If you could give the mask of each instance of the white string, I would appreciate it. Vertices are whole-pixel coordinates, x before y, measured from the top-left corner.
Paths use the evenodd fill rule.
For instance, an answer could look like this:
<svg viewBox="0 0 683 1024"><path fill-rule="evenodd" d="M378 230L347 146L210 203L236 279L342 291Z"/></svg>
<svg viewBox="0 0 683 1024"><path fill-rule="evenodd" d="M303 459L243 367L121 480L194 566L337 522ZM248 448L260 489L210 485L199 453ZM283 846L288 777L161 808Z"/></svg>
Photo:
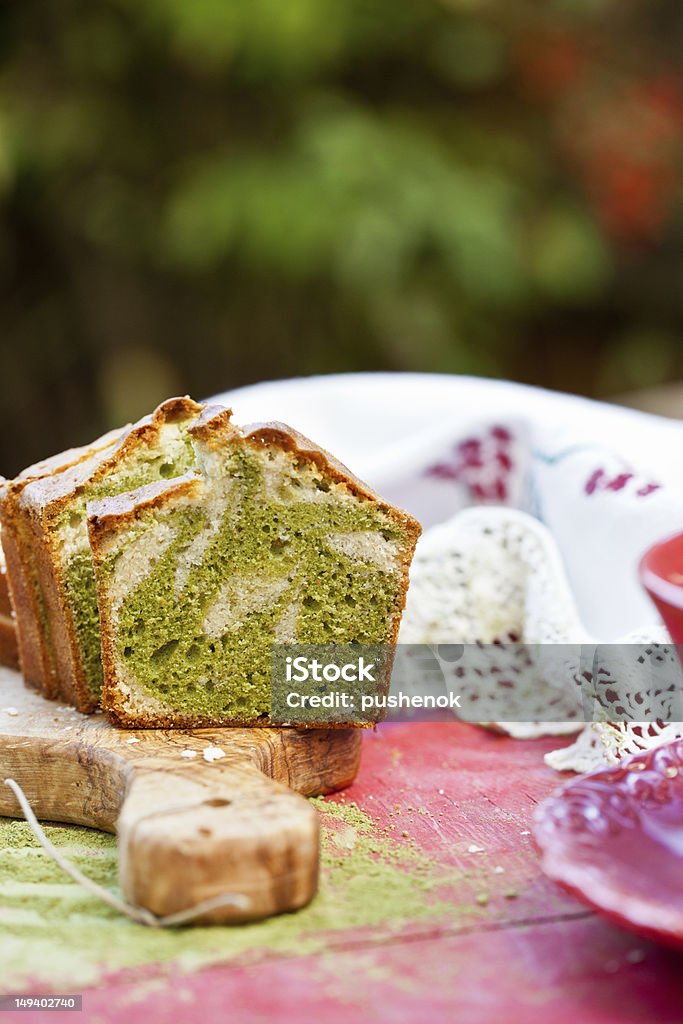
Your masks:
<svg viewBox="0 0 683 1024"><path fill-rule="evenodd" d="M13 778L6 778L3 783L12 790L16 797L26 820L35 838L48 855L65 873L86 890L120 913L141 924L151 927L169 927L189 922L210 911L225 906L232 906L245 911L251 903L246 896L236 893L227 893L207 899L192 907L164 916L158 916L145 908L126 903L85 875L65 858L47 837L36 817L20 785Z"/></svg>

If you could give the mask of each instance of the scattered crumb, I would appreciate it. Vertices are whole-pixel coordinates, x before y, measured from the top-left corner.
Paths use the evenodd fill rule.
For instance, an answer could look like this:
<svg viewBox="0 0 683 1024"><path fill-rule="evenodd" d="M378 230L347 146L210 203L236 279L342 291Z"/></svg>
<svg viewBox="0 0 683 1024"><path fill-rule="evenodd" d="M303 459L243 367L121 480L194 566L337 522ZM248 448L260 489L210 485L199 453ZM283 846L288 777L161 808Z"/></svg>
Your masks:
<svg viewBox="0 0 683 1024"><path fill-rule="evenodd" d="M358 836L354 827L349 826L333 837L333 840L338 847L342 849L351 850L355 848Z"/></svg>
<svg viewBox="0 0 683 1024"><path fill-rule="evenodd" d="M225 757L225 752L222 748L209 746L203 750L203 757L205 761L210 763Z"/></svg>
<svg viewBox="0 0 683 1024"><path fill-rule="evenodd" d="M17 716L18 714L18 710L14 707L7 707L2 710L6 713L6 714L12 717Z"/></svg>
<svg viewBox="0 0 683 1024"><path fill-rule="evenodd" d="M403 837L407 838L409 835L408 831L404 830L401 833Z"/></svg>
<svg viewBox="0 0 683 1024"><path fill-rule="evenodd" d="M504 892L504 897L507 899L514 899L518 897L518 892L514 889L509 889Z"/></svg>
<svg viewBox="0 0 683 1024"><path fill-rule="evenodd" d="M484 906L488 905L489 899L489 895L486 893L481 893L476 896L476 900L477 904Z"/></svg>
<svg viewBox="0 0 683 1024"><path fill-rule="evenodd" d="M135 737L131 737L124 741L128 744L132 744L140 742L139 738Z"/></svg>
<svg viewBox="0 0 683 1024"><path fill-rule="evenodd" d="M475 844L470 844L467 849L467 852L472 854L477 853L484 852L484 848Z"/></svg>
<svg viewBox="0 0 683 1024"><path fill-rule="evenodd" d="M187 759L192 759L197 757L197 752L190 749L186 749L182 751L180 756ZM205 755L206 757L206 750Z"/></svg>
<svg viewBox="0 0 683 1024"><path fill-rule="evenodd" d="M444 795L445 792L444 789L440 788L438 791L439 795Z"/></svg>
<svg viewBox="0 0 683 1024"><path fill-rule="evenodd" d="M522 836L527 836L531 834L532 833L528 830L523 830L525 831L521 831L520 834Z"/></svg>
<svg viewBox="0 0 683 1024"><path fill-rule="evenodd" d="M504 868L501 866L498 866L494 867L494 873L496 874L500 874L504 873Z"/></svg>

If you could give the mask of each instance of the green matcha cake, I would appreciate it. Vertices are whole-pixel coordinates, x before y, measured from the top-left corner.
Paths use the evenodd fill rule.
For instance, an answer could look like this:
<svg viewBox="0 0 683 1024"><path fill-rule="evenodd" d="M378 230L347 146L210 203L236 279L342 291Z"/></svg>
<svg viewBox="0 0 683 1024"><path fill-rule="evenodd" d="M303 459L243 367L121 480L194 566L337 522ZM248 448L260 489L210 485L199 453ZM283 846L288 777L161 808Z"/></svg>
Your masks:
<svg viewBox="0 0 683 1024"><path fill-rule="evenodd" d="M104 451L112 452L123 430L129 428L122 428L106 434L87 446L70 449L26 468L13 480L0 481L0 510L1 538L6 570L6 580L14 616L12 624L16 632L20 668L26 682L51 699L59 695L57 673L47 618L46 603L40 578L30 524L20 503L20 497L26 487L34 481L57 474Z"/></svg>
<svg viewBox="0 0 683 1024"><path fill-rule="evenodd" d="M31 481L23 487L14 502L22 524L22 547L31 552L31 571L42 601L40 629L43 644L48 643L59 695L83 711L91 711L98 707L102 682L98 611L94 575L88 538L86 508L89 501L131 490L147 483L178 476L194 465L194 450L187 430L203 408L188 398L176 398L163 403L156 411L121 434L116 441L66 469Z"/></svg>
<svg viewBox="0 0 683 1024"><path fill-rule="evenodd" d="M231 423L229 410L209 406L187 430L195 451L195 469L173 480L156 482L130 493L109 497L88 504L88 524L99 602L104 680L102 702L115 721L125 726L154 727L263 724L269 717L272 644L280 642L315 644L349 643L372 644L393 643L397 637L408 581L408 569L421 526L407 514L388 505L324 451L282 423L240 429Z"/></svg>

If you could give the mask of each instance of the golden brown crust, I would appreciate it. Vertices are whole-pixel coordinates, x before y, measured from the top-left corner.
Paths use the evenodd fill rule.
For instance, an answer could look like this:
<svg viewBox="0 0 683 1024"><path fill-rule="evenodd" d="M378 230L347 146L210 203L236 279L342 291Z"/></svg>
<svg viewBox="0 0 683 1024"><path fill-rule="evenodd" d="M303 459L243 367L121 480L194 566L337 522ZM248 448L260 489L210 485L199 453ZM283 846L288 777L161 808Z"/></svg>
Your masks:
<svg viewBox="0 0 683 1024"><path fill-rule="evenodd" d="M97 703L84 685L84 692L78 690L74 681L79 666L77 662L78 651L74 643L75 631L59 627L71 615L64 601L64 580L61 568L61 560L55 557L52 537L46 534L39 519L33 518L30 523L33 533L34 561L45 606L46 629L55 666L58 685L58 697L73 704L86 714L96 709Z"/></svg>
<svg viewBox="0 0 683 1024"><path fill-rule="evenodd" d="M273 446L314 464L334 482L343 484L353 493L360 497L372 500L390 511L396 511L336 457L289 425L278 421L260 422L239 427L232 423L232 409L219 405L207 405L190 430L191 437L202 442L210 448L218 449L226 442L240 437L246 442L261 446ZM418 527L418 537L421 528L415 519L411 521ZM401 513L407 519L413 519L406 513Z"/></svg>
<svg viewBox="0 0 683 1024"><path fill-rule="evenodd" d="M131 423L126 426L109 431L92 442L84 446L75 447L49 457L26 468L20 472L13 482L27 483L42 477L58 473L90 456L95 452L108 447L119 439L125 430L130 429Z"/></svg>
<svg viewBox="0 0 683 1024"><path fill-rule="evenodd" d="M59 696L56 669L48 633L33 543L33 534L29 519L21 505L21 496L27 486L44 476L61 472L73 465L92 457L95 452L111 447L122 433L118 430L105 434L90 445L71 449L28 467L12 481L3 480L0 486L0 517L2 543L7 569L7 582L15 617L16 637L22 674L28 684L38 689L49 699Z"/></svg>
<svg viewBox="0 0 683 1024"><path fill-rule="evenodd" d="M421 532L421 524L408 513L389 504L337 458L296 430L283 423L275 422L249 424L240 431L245 441L266 446L272 445L290 453L306 461L312 462L334 482L345 485L352 493L379 505L381 509L394 518L418 538Z"/></svg>
<svg viewBox="0 0 683 1024"><path fill-rule="evenodd" d="M131 716L121 705L114 709L106 707L107 716L114 726L123 729L169 729L252 728L264 728L329 729L365 729L374 728L375 723L347 722L343 723L335 722L327 723L318 721L312 722L292 722L284 726L279 722L272 722L268 715L261 716L257 719L245 720L234 719L218 720L204 716L194 716L186 714L181 718L176 714L167 714L163 712L146 715L139 713Z"/></svg>
<svg viewBox="0 0 683 1024"><path fill-rule="evenodd" d="M0 665L14 669L19 668L19 660L15 618L12 610L7 577L6 565L3 554L0 563ZM0 478L0 482L4 482L4 478Z"/></svg>
<svg viewBox="0 0 683 1024"><path fill-rule="evenodd" d="M190 430L192 436L203 441L212 447L220 447L225 441L240 437L246 442L266 447L271 445L314 464L335 483L344 485L349 491L357 496L375 503L406 530L416 543L422 531L421 524L408 513L389 504L336 457L289 425L278 421L255 423L239 428L231 422L232 410L219 405L208 405Z"/></svg>
<svg viewBox="0 0 683 1024"><path fill-rule="evenodd" d="M240 441L244 444L278 448L298 461L313 462L327 479L346 488L361 500L371 502L405 531L406 543L401 554L401 586L386 642L393 645L397 639L408 586L408 573L416 542L421 532L420 523L407 513L388 504L334 457L297 431L281 423L256 424L240 429L232 424L230 410L215 406L207 407L190 430L192 437L212 448L219 448L228 441ZM114 615L100 574L96 572L101 625L101 639L105 680L102 699L102 704L114 724L126 728L198 728L214 726L265 726L271 724L267 717L249 721L233 719L219 720L200 715L163 711L130 710L125 694L117 681L117 662L114 644ZM109 536L131 526L145 512L155 508L163 508L169 497L185 493L194 498L201 487L201 478L190 474L185 478L152 489L142 488L137 492L106 499L89 505L89 535L95 565L98 569L107 554ZM345 728L345 723L291 723L301 728Z"/></svg>
<svg viewBox="0 0 683 1024"><path fill-rule="evenodd" d="M239 429L231 422L232 410L224 406L215 404L206 406L196 421L190 429L190 433L193 438L204 443L211 448L218 448L229 439L239 433Z"/></svg>
<svg viewBox="0 0 683 1024"><path fill-rule="evenodd" d="M81 658L81 651L70 603L66 598L66 588L62 568L62 559L55 540L54 524L71 500L83 488L104 479L119 467L122 461L138 448L155 442L166 424L198 415L203 407L188 397L178 397L161 403L151 415L143 418L123 433L115 444L58 474L34 481L24 487L19 500L31 538L39 583L44 595L47 619L43 633L50 637L59 696L73 704L84 713L92 712L98 705L98 699L89 688Z"/></svg>
<svg viewBox="0 0 683 1024"><path fill-rule="evenodd" d="M18 670L19 666L19 658L15 623L13 618L4 614L0 614L0 664L12 669Z"/></svg>
<svg viewBox="0 0 683 1024"><path fill-rule="evenodd" d="M136 520L146 512L156 508L162 508L168 498L185 496L189 498L196 498L204 485L201 476L195 472L189 472L176 478L150 483L130 492L126 492L88 503L88 532L95 565L104 557L103 546L108 536L122 525L132 526Z"/></svg>
<svg viewBox="0 0 683 1024"><path fill-rule="evenodd" d="M7 568L12 603L16 611L16 641L21 669L25 682L51 698L57 695L52 683L51 661L37 603L39 599L35 589L33 560L30 542L25 545L23 552L16 540L17 532L3 521L2 542ZM26 568L30 553L30 568Z"/></svg>
<svg viewBox="0 0 683 1024"><path fill-rule="evenodd" d="M0 615L11 616L13 615L9 591L6 567L3 565L0 569Z"/></svg>
<svg viewBox="0 0 683 1024"><path fill-rule="evenodd" d="M57 518L67 503L85 486L90 486L105 478L119 467L122 461L135 450L146 444L152 444L157 440L163 427L167 424L199 415L203 407L187 396L170 399L160 404L151 415L144 417L120 435L118 442L111 449L107 448L92 457L49 477L40 478L26 487L22 496L22 503L37 513L48 516L53 519Z"/></svg>

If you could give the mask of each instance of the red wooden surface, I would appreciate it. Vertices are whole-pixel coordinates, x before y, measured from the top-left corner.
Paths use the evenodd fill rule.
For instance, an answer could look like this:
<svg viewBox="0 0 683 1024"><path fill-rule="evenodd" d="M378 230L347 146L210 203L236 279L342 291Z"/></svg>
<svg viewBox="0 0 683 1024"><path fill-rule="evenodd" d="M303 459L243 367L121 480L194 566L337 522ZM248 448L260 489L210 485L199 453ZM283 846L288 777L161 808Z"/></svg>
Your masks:
<svg viewBox="0 0 683 1024"><path fill-rule="evenodd" d="M562 1024L674 1024L683 1020L683 961L678 955L619 930L597 917L542 876L529 832L534 806L562 780L543 764L542 753L558 744L555 740L517 742L454 723L387 725L367 737L359 780L345 793L328 799L353 801L374 820L383 841L412 844L438 862L461 869L436 917L406 921L399 926L354 928L325 935L320 952L282 955L263 949L228 963L185 974L169 965L131 969L104 978L96 988L83 992L87 1020L153 1024L174 1019L183 1022L233 1020L245 1024L278 1020L298 1022L373 1020L421 1024L425 1021L490 1022L501 1020ZM74 1022L73 1014L23 1012L21 1021Z"/></svg>

